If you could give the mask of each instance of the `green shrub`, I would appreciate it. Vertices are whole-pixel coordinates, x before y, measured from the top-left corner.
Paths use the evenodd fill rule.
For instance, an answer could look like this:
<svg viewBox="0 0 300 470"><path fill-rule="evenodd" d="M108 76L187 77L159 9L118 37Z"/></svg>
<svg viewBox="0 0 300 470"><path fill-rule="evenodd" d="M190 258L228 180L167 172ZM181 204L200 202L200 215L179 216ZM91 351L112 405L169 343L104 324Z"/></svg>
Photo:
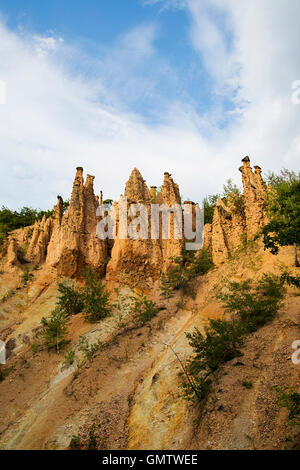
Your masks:
<svg viewBox="0 0 300 470"><path fill-rule="evenodd" d="M63 213L64 215L67 211L69 207L70 203L70 199L66 199L68 200L64 200L63 203Z"/></svg>
<svg viewBox="0 0 300 470"><path fill-rule="evenodd" d="M237 315L239 319L243 321L249 332L254 331L273 319L277 313L281 305L285 292L282 279L275 275L271 274L264 274L262 278L255 283L251 280L247 280L240 282L228 282L226 286L226 292L220 292L217 296L222 302L226 312Z"/></svg>
<svg viewBox="0 0 300 470"><path fill-rule="evenodd" d="M287 408L289 411L289 420L294 424L300 425L300 394L292 389L287 392L282 391L280 388L277 388L278 400L278 404L282 407Z"/></svg>
<svg viewBox="0 0 300 470"><path fill-rule="evenodd" d="M189 270L190 274L190 278L198 275L202 275L206 274L209 270L213 268L214 266L212 259L212 254L211 250L205 249L203 249L196 253L192 263Z"/></svg>
<svg viewBox="0 0 300 470"><path fill-rule="evenodd" d="M161 276L160 283L161 295L166 298L170 297L173 293L174 290L178 290L188 285L189 279L187 273L184 268L178 265L169 270L168 273L163 273Z"/></svg>
<svg viewBox="0 0 300 470"><path fill-rule="evenodd" d="M26 264L27 262L25 258L26 254L26 251L24 247L19 247L17 250L17 257L18 261L22 264Z"/></svg>
<svg viewBox="0 0 300 470"><path fill-rule="evenodd" d="M75 350L71 350L67 352L64 357L64 361L63 364L67 366L69 366L73 364L75 359L75 354L76 354Z"/></svg>
<svg viewBox="0 0 300 470"><path fill-rule="evenodd" d="M34 227L29 227L27 231L28 238L29 237L31 237L33 235Z"/></svg>
<svg viewBox="0 0 300 470"><path fill-rule="evenodd" d="M189 399L198 398L203 399L211 391L212 383L211 377L218 369L222 364L235 358L241 356L240 348L243 344L245 331L241 322L237 321L214 320L210 319L203 335L196 327L193 333L187 333L186 335L193 350L193 356L188 362L186 369L187 374L191 380L185 380L182 386L184 391L185 398Z"/></svg>
<svg viewBox="0 0 300 470"><path fill-rule="evenodd" d="M73 435L71 440L69 446L71 450L80 450L81 448L81 442L79 436L77 436Z"/></svg>
<svg viewBox="0 0 300 470"><path fill-rule="evenodd" d="M172 261L173 265L168 271L167 273L162 273L160 281L160 285L161 293L162 297L168 298L173 295L174 290L178 290L187 287L190 279L190 276L186 266L187 263L191 263L194 257L194 254L195 253L183 250L181 256L177 257L171 257L169 261Z"/></svg>
<svg viewBox="0 0 300 470"><path fill-rule="evenodd" d="M102 343L100 340L97 342L93 344L89 344L86 338L82 338L79 348L79 350L83 352L85 359L90 360L91 360L97 351L101 348L102 344Z"/></svg>
<svg viewBox="0 0 300 470"><path fill-rule="evenodd" d="M1 364L0 366L0 382L4 381L5 379L9 374L12 370L14 368L10 367L3 367Z"/></svg>
<svg viewBox="0 0 300 470"><path fill-rule="evenodd" d="M34 355L35 354L39 351L39 348L40 350L38 343L35 342L30 344L30 348Z"/></svg>
<svg viewBox="0 0 300 470"><path fill-rule="evenodd" d="M15 294L15 290L11 289L9 289L7 293L2 297L1 302L4 303Z"/></svg>
<svg viewBox="0 0 300 470"><path fill-rule="evenodd" d="M41 322L43 327L42 332L42 337L44 338L44 342L48 350L56 349L57 353L69 342L66 339L68 331L67 324L68 320L64 312L58 307L52 311L50 319L42 318Z"/></svg>
<svg viewBox="0 0 300 470"><path fill-rule="evenodd" d="M242 194L240 189L229 179L223 187L223 198L226 204L230 203L233 213L237 214L244 215L244 197Z"/></svg>
<svg viewBox="0 0 300 470"><path fill-rule="evenodd" d="M209 326L205 327L205 333L204 335L196 328L193 334L188 334L186 335L194 351L194 357L190 364L190 370L196 373L202 370L213 372L218 369L221 364L241 355L240 348L243 343L243 339L244 329L241 323L237 321L228 321L220 319L209 319Z"/></svg>
<svg viewBox="0 0 300 470"><path fill-rule="evenodd" d="M222 301L225 312L231 314L232 320L210 320L203 334L196 328L193 333L186 333L190 345L193 349L193 354L185 369L185 380L183 384L184 396L188 399L204 399L212 389L213 379L221 365L241 355L240 349L243 344L246 334L256 330L274 318L280 306L285 292L282 279L272 274L265 274L260 280L254 283L249 280L239 282L227 282L225 291L218 294L218 298ZM250 382L243 382L243 386L251 389Z"/></svg>
<svg viewBox="0 0 300 470"><path fill-rule="evenodd" d="M111 308L109 300L110 298L109 292L106 291L101 280L94 271L90 267L84 276L85 280L85 286L83 290L83 297L84 309L83 311L85 319L90 322L97 322L102 319L106 317L110 314L110 308Z"/></svg>
<svg viewBox="0 0 300 470"><path fill-rule="evenodd" d="M295 266L299 267L299 261L297 255L297 247L300 243L300 233L299 229L300 223L300 173L297 174L288 170L283 170L279 176L272 174L269 179L271 186L271 190L267 192L267 206L269 223L264 226L262 230L265 249L269 249L272 254L277 255L280 247L294 245Z"/></svg>
<svg viewBox="0 0 300 470"><path fill-rule="evenodd" d="M251 389L253 387L253 383L250 381L243 381L242 384L242 386L246 388L247 389Z"/></svg>
<svg viewBox="0 0 300 470"><path fill-rule="evenodd" d="M241 194L232 193L230 197L227 199L231 202L232 208L233 213L238 214L242 216L244 216L244 196Z"/></svg>
<svg viewBox="0 0 300 470"><path fill-rule="evenodd" d="M26 286L28 282L32 281L34 277L34 276L30 271L28 266L25 266L24 271L22 275L22 277L23 285Z"/></svg>
<svg viewBox="0 0 300 470"><path fill-rule="evenodd" d="M159 309L156 305L152 300L148 300L143 292L130 297L131 301L132 301L131 312L133 315L134 322L137 324L141 324L143 325L149 321L155 316L156 316L159 311Z"/></svg>
<svg viewBox="0 0 300 470"><path fill-rule="evenodd" d="M198 275L204 275L214 266L212 260L212 255L210 250L205 250L203 249L196 253L192 251L183 250L181 257L173 257L169 259L176 265L171 267L167 273L162 273L160 281L161 296L167 298L172 296L174 290L185 289L193 278Z"/></svg>
<svg viewBox="0 0 300 470"><path fill-rule="evenodd" d="M98 450L98 446L97 439L95 433L95 425L94 425L90 428L89 435L89 439L87 447L87 450Z"/></svg>
<svg viewBox="0 0 300 470"><path fill-rule="evenodd" d="M187 371L186 374L180 374L181 376L185 375L185 379L181 386L185 400L189 401L193 401L196 399L199 401L205 400L209 394L212 390L212 381L209 377L205 376L200 376L202 375L196 376L190 375Z"/></svg>
<svg viewBox="0 0 300 470"><path fill-rule="evenodd" d="M59 298L57 304L59 307L67 316L80 313L84 307L84 302L83 293L82 289L77 289L72 285L71 285L65 281L58 284Z"/></svg>
<svg viewBox="0 0 300 470"><path fill-rule="evenodd" d="M284 272L281 277L282 282L286 283L290 286L294 286L295 287L300 288L300 276L291 276L288 272Z"/></svg>
<svg viewBox="0 0 300 470"><path fill-rule="evenodd" d="M222 196L219 194L214 194L216 195L211 195L206 197L203 201L204 217L204 223L207 224L212 224L214 212L218 198Z"/></svg>

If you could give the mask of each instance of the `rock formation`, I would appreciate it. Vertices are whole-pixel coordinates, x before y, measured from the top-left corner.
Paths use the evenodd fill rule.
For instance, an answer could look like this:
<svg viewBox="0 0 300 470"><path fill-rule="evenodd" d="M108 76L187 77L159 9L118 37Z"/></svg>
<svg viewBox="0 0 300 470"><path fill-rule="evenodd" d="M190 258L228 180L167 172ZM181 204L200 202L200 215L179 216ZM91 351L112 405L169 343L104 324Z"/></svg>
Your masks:
<svg viewBox="0 0 300 470"><path fill-rule="evenodd" d="M96 214L97 206L97 200L94 194L93 186L94 176L87 175L85 184L83 178L83 169L78 166L75 178L69 208L65 215L62 214L62 201L60 197L54 211L53 220L53 229L51 239L48 248L46 263L57 268L58 275L69 276L75 276L83 272L89 264L93 266L99 273L104 274L107 254L105 241L99 240L96 235L97 218Z"/></svg>
<svg viewBox="0 0 300 470"><path fill-rule="evenodd" d="M134 287L139 286L145 288L152 286L154 280L159 278L162 271L166 271L173 262L169 259L172 257L180 256L183 244L183 240L174 238L174 212L170 213L170 239L163 239L162 234L162 214L158 215L157 234L157 238L151 237L151 224L154 225L154 221L151 218L151 203L166 205L167 210L172 210L172 206L181 204L181 200L178 185L176 185L168 172L164 173L164 183L160 192L157 192L157 188L153 186L149 189L139 171L135 168L126 184L125 193L124 193L127 198L127 208L132 204L143 204L147 211L147 219L148 225L147 229L148 239L139 239L135 240L129 239L120 239L119 233L120 223L119 217L117 214L117 224L118 236L114 244L111 255L111 260L108 265L107 270L107 275L108 279L113 279L120 282L126 283ZM133 219L129 215L128 222L128 227ZM120 206L120 202L116 207L118 214ZM181 208L180 210L180 216L182 220Z"/></svg>
<svg viewBox="0 0 300 470"><path fill-rule="evenodd" d="M171 212L170 219L170 239L164 240L161 241L163 258L163 270L166 271L170 264L170 258L180 256L184 245L183 232L181 239L175 239L175 214ZM165 172L164 175L164 183L161 191L163 204L170 206L181 205L181 198L178 185L174 182L169 173ZM183 227L182 214L181 214L181 221L179 221Z"/></svg>
<svg viewBox="0 0 300 470"><path fill-rule="evenodd" d="M11 238L8 243L5 261L5 265L6 269L10 269L19 265L17 254L17 251L18 247L15 238Z"/></svg>
<svg viewBox="0 0 300 470"><path fill-rule="evenodd" d="M255 171L253 172L250 166L250 161L249 157L245 157L242 161L243 165L240 169L242 177L244 192L244 206L246 221L246 225L247 237L250 238L256 235L260 228L264 226L266 222L265 209L266 187L261 175L261 168L258 166L254 166Z"/></svg>
<svg viewBox="0 0 300 470"><path fill-rule="evenodd" d="M154 186L148 187L139 171L135 167L126 185L124 194L118 203L114 203L111 217L115 210L116 239L98 239L96 229L99 219L96 214L97 209L103 202L102 190L99 196L95 196L93 187L94 177L89 175L83 180L83 168L77 167L69 208L63 215L63 199L59 196L51 217L36 222L32 228L21 229L13 232L6 243L4 253L8 264L13 267L17 262L17 248L28 244L26 257L29 262L36 264L45 264L56 269L59 276L79 276L90 265L102 275L107 275L107 279L135 287L150 288L155 280L173 264L171 258L180 256L185 242L183 233L176 233L175 227L183 227L183 220L179 188L168 172L164 172L164 181L160 191ZM211 248L214 263L218 265L226 261L236 248L255 236L266 222L265 209L265 201L266 189L258 165L252 172L249 157L244 157L241 169L244 192L242 197L234 193L225 199L218 199L214 212L213 223L204 226L204 248ZM157 213L155 237L151 231L154 224L151 215L152 204L163 205L170 220L170 228L167 238L163 235L163 213ZM133 212L128 214L128 209L134 204L142 204ZM128 216L122 226L122 206ZM195 212L196 205L189 200L191 212ZM134 240L128 231L133 229L137 235ZM147 211L143 224L141 215L143 211Z"/></svg>
<svg viewBox="0 0 300 470"><path fill-rule="evenodd" d="M243 197L237 197L234 193L229 196L226 201L218 199L215 209L212 224L205 225L205 248L211 244L214 265L219 265L226 261L236 248L240 246L248 240L252 239L259 231L266 222L265 207L266 188L261 175L261 168L256 165L254 173L250 166L250 161L249 157L245 157L242 161L243 165L240 169L242 174L243 190Z"/></svg>
<svg viewBox="0 0 300 470"><path fill-rule="evenodd" d="M159 240L151 240L150 210L152 201L150 192L146 184L139 171L135 168L132 172L128 181L127 181L124 194L127 199L125 210L128 211L128 207L132 204L143 204L147 211L146 221L148 226L145 226L147 239L139 239L133 240L129 238L122 240L121 215L121 206L124 202L124 198L121 196L119 203L115 205L117 216L117 237L114 243L111 254L111 259L107 267L107 278L121 283L127 284L133 287L139 287L146 288L151 286L154 279L159 277L162 265L162 253ZM129 215L127 223L128 228L133 219Z"/></svg>
<svg viewBox="0 0 300 470"><path fill-rule="evenodd" d="M31 240L26 254L26 258L31 262L37 264L43 263L46 258L48 245L51 238L52 231L53 221L52 217L47 218L43 215L42 221L37 221L34 226Z"/></svg>

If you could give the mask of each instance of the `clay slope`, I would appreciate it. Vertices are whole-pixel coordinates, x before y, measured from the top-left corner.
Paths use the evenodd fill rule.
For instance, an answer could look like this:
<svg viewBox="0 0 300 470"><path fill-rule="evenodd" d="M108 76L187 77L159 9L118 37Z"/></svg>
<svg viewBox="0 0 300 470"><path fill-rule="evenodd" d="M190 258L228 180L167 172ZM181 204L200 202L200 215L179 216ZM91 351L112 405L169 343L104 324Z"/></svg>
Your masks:
<svg viewBox="0 0 300 470"><path fill-rule="evenodd" d="M191 354L184 334L196 326L203 328L208 318L222 316L222 309L215 298L215 286L229 279L257 278L264 272L279 272L283 263L291 268L293 261L292 248L283 249L278 257L265 253L258 241L255 246L203 277L197 278L193 283L197 294L194 300L178 292L172 300L161 302L155 289L152 297L161 304L162 311L144 327L119 328L118 318L114 314L97 325L86 324L80 315L73 317L70 327L71 346L79 351L80 335L92 343L101 340L103 345L83 367L63 366L63 356L45 351L33 352L28 343L28 338L33 342L40 318L48 313L56 298L56 284L48 276L45 288L33 284L29 290L17 295L25 297L27 303L17 323L7 333L7 339L14 340L16 344L8 364L15 368L0 385L0 448L5 449L65 449L74 435L79 435L83 442L87 441L90 428L95 423L100 447L111 449L153 449L218 448L240 449L285 448L286 438L294 434L287 423L287 412L277 407L274 386L299 388L299 370L291 361L291 343L299 337L300 300L293 289L289 289L285 304L276 320L249 337L243 350L242 366L235 366L235 360L225 365L215 392L210 398L204 410L183 400L178 385L180 367L172 351L171 346L183 360ZM250 391L240 385L245 379L254 383ZM28 293L39 289L40 295L33 301L28 297ZM127 295L132 291L125 287L122 294Z"/></svg>

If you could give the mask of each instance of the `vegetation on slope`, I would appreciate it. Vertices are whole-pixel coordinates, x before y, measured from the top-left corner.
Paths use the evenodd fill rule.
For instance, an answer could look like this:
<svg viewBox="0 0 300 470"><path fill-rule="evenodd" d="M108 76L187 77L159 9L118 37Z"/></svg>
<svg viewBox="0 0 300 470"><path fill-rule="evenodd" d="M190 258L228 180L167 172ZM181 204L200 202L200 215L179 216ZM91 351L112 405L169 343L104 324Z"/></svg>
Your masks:
<svg viewBox="0 0 300 470"><path fill-rule="evenodd" d="M270 221L264 226L263 231L265 249L270 249L271 253L277 255L280 246L285 246L294 245L295 251L295 266L299 267L299 261L297 257L297 246L300 242L300 175L288 170L283 170L279 176L272 174L269 176L270 190L268 193L267 208Z"/></svg>
<svg viewBox="0 0 300 470"><path fill-rule="evenodd" d="M209 270L213 268L212 256L210 250L203 249L198 252L183 250L181 257L173 257L169 259L173 262L173 267L170 268L167 273L162 273L160 281L161 294L163 298L168 298L172 296L175 290L186 288L191 280L197 276L206 274Z"/></svg>
<svg viewBox="0 0 300 470"><path fill-rule="evenodd" d="M29 226L34 224L36 220L40 220L45 215L47 219L54 212L49 210L47 211L39 210L27 207L23 207L18 211L13 211L3 206L0 210L0 244L6 239L7 233L13 230Z"/></svg>
<svg viewBox="0 0 300 470"><path fill-rule="evenodd" d="M244 200L241 190L238 186L233 183L231 179L228 179L223 187L223 193L219 194L210 195L204 198L203 202L204 214L204 220L205 224L209 223L211 224L213 220L214 211L218 198L224 199L225 204L230 196L235 211L239 213L243 212Z"/></svg>
<svg viewBox="0 0 300 470"><path fill-rule="evenodd" d="M188 399L204 400L212 389L213 384L216 379L216 375L221 365L230 360L241 355L240 347L243 345L246 335L255 331L273 319L278 312L285 294L284 281L279 277L272 274L266 274L256 283L250 280L239 282L228 282L218 296L223 305L225 312L230 319L209 320L209 324L203 334L196 328L193 333L187 333L186 335L193 350L193 355L184 370L185 379L183 383L184 396Z"/></svg>

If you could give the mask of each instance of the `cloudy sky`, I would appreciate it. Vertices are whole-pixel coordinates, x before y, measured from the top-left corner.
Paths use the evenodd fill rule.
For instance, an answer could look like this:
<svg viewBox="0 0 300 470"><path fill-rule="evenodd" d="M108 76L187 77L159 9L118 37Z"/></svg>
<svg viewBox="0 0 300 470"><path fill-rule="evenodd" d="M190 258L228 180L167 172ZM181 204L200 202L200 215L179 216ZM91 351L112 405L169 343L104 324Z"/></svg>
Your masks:
<svg viewBox="0 0 300 470"><path fill-rule="evenodd" d="M24 205L47 209L55 203L57 193L69 198L76 166L83 166L86 173L96 175L95 191L103 190L106 198L118 198L132 169L137 166L149 185L162 185L163 172L168 170L179 184L184 197L199 201L207 194L221 191L224 181L229 178L240 184L239 166L242 156L249 155L253 164L259 164L265 172L284 168L299 170L300 142L300 106L292 103L292 84L300 78L300 0L26 0L0 0L0 99L5 85L6 102L0 105L0 159L1 165L0 204L16 209Z"/></svg>

